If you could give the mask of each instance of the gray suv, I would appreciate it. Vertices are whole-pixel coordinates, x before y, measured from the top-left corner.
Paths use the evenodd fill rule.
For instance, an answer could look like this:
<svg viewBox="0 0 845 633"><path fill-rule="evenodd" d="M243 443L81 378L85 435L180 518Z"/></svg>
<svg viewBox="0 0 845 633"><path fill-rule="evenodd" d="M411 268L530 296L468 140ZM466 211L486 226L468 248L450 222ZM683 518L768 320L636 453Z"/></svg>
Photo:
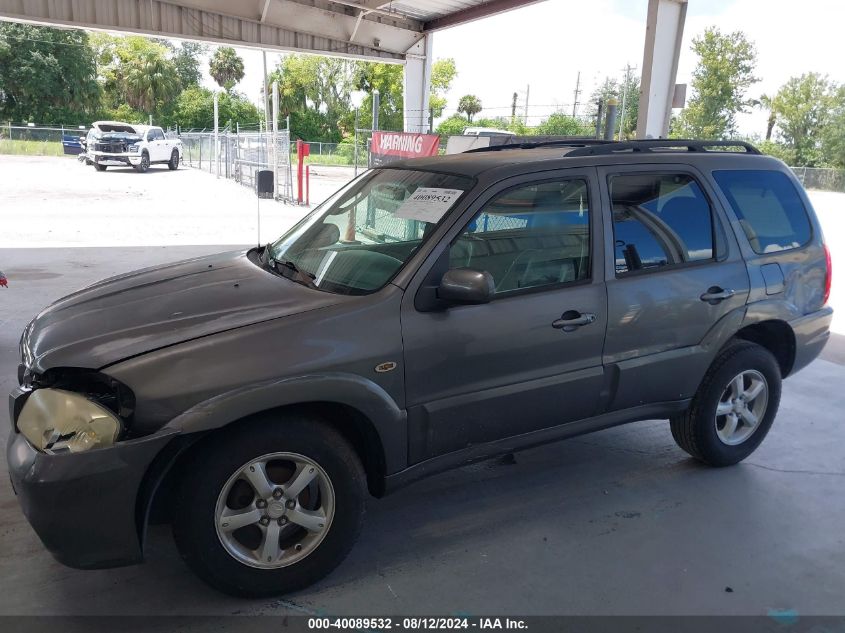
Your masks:
<svg viewBox="0 0 845 633"><path fill-rule="evenodd" d="M367 493L378 497L427 475L499 454L639 420L667 418L678 446L713 467L737 464L756 449L774 422L784 379L816 358L829 338L831 266L821 229L805 193L788 168L747 144L666 140L623 143L577 142L510 146L399 163L367 172L333 195L273 244L135 271L84 288L45 308L26 328L21 341L20 385L9 398L13 432L6 451L10 473L24 512L45 545L61 563L80 568L100 568L141 562L147 523L169 520L181 555L197 574L222 591L246 597L298 590L324 576L348 554L361 528Z"/></svg>

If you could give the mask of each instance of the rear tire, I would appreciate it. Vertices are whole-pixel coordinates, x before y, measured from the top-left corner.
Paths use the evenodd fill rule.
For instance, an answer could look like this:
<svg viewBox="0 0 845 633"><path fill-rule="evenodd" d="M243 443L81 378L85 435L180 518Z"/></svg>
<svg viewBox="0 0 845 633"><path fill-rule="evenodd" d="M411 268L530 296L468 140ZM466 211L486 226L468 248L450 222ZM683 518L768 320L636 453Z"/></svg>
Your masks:
<svg viewBox="0 0 845 633"><path fill-rule="evenodd" d="M172 152L170 160L168 163L168 168L171 170L177 170L179 165L179 155L178 150L174 149Z"/></svg>
<svg viewBox="0 0 845 633"><path fill-rule="evenodd" d="M357 538L363 521L366 478L358 455L338 432L318 418L301 415L284 419L269 416L219 432L193 454L186 466L177 493L173 530L177 548L188 566L210 586L234 596L259 597L279 595L301 589L324 577L345 558ZM297 493L297 480L302 476L310 482Z"/></svg>
<svg viewBox="0 0 845 633"><path fill-rule="evenodd" d="M768 350L754 343L738 340L724 349L709 368L687 411L670 419L672 435L679 447L695 458L712 466L728 466L740 462L756 450L770 429L778 410L782 380L778 362Z"/></svg>

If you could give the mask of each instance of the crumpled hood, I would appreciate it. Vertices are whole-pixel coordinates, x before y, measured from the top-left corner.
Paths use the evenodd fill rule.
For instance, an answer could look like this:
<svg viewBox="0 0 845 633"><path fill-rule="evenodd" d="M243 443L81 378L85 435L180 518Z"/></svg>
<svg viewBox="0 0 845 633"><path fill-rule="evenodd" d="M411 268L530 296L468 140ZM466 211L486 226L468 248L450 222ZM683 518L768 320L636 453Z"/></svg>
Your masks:
<svg viewBox="0 0 845 633"><path fill-rule="evenodd" d="M268 272L249 260L244 252L218 254L140 270L107 279L65 297L46 308L27 326L22 339L24 362L38 373L53 367L81 367L98 369L126 358L195 338L335 304L345 297L314 290Z"/></svg>

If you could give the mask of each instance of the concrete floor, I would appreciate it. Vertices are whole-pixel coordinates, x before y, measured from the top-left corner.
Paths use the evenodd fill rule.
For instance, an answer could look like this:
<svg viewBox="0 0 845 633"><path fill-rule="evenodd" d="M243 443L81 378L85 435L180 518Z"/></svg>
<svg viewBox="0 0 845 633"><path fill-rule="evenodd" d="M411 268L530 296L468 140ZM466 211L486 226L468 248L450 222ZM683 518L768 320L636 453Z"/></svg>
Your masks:
<svg viewBox="0 0 845 633"><path fill-rule="evenodd" d="M244 601L221 596L196 580L179 559L166 526L152 528L147 564L122 569L84 572L63 568L45 551L21 513L6 477L0 477L0 614L281 614L285 613L356 614L766 614L788 609L801 615L845 613L845 448L845 337L836 334L820 359L785 383L779 418L761 448L742 465L721 470L699 466L674 445L665 421L637 423L517 454L515 463L487 462L434 477L369 505L364 532L349 558L328 578L308 590L278 600ZM95 248L0 248L0 267L10 275L10 289L0 291L0 395L14 385L18 337L26 322L48 302L97 279L149 264L223 250L229 246L175 246ZM22 200L10 201L0 189L0 214L28 209ZM224 186L206 177L206 196L224 195Z"/></svg>

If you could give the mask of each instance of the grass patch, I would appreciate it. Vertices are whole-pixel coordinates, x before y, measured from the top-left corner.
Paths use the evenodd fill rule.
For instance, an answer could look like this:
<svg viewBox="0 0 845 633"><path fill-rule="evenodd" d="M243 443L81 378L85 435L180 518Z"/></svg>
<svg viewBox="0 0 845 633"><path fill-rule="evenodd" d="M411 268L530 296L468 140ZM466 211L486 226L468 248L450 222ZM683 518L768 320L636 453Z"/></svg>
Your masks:
<svg viewBox="0 0 845 633"><path fill-rule="evenodd" d="M49 141L19 140L0 139L0 154L11 155L53 156L60 156L64 155L63 148L61 142Z"/></svg>

